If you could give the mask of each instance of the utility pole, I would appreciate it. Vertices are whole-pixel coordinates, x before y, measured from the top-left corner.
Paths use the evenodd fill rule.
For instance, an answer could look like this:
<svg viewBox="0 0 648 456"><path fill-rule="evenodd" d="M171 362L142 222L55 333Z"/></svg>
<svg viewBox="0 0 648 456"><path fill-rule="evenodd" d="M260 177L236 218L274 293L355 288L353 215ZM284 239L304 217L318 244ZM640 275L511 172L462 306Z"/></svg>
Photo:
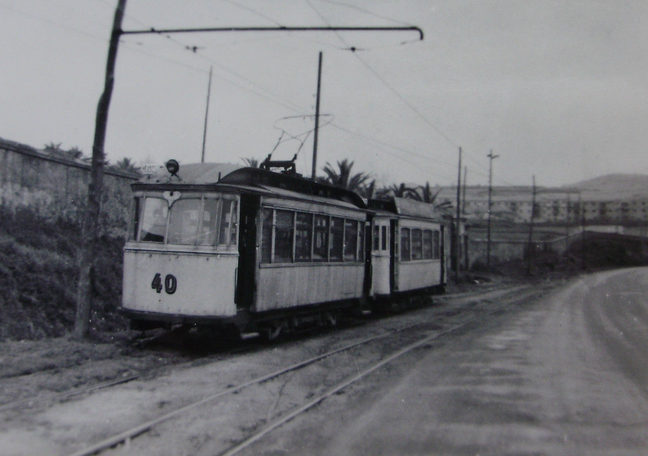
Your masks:
<svg viewBox="0 0 648 456"><path fill-rule="evenodd" d="M312 175L311 174L312 180L316 178L317 157L318 137L319 124L320 106L321 77L322 67L322 52L319 52L318 74L317 83L316 107L315 122L314 137L313 152Z"/></svg>
<svg viewBox="0 0 648 456"><path fill-rule="evenodd" d="M490 160L489 175L488 205L487 235L487 270L490 271L491 249L491 218L492 196L492 166L493 160L499 156L497 155L493 155L492 149L487 156Z"/></svg>
<svg viewBox="0 0 648 456"><path fill-rule="evenodd" d="M456 217L455 238L454 260L455 264L455 282L458 283L459 281L460 260L461 219L461 176L462 154L462 150L460 146L459 151L458 176L457 189Z"/></svg>
<svg viewBox="0 0 648 456"><path fill-rule="evenodd" d="M466 196L467 176L467 166L465 166L464 169L463 189L462 210L462 214L466 215Z"/></svg>
<svg viewBox="0 0 648 456"><path fill-rule="evenodd" d="M581 231L581 248L582 252L581 257L581 267L584 271L586 269L585 254L585 215L584 206L581 199L581 195L579 192L579 220Z"/></svg>
<svg viewBox="0 0 648 456"><path fill-rule="evenodd" d="M205 163L205 150L207 130L210 99L213 67L212 65L210 68L208 88L207 97L206 109L204 127L203 141L202 146L202 150L201 163Z"/></svg>
<svg viewBox="0 0 648 456"><path fill-rule="evenodd" d="M535 184L535 176L534 174L533 179L532 196L531 213L529 234L528 249L528 253L527 274L531 275L532 259L534 250L532 237L533 237L534 218L535 212L536 185Z"/></svg>
<svg viewBox="0 0 648 456"><path fill-rule="evenodd" d="M88 190L88 204L84 217L79 265L80 270L77 288L77 295L74 336L79 339L86 338L89 332L91 311L91 279L98 235L98 230L103 182L103 171L105 160L104 148L107 126L109 108L114 82L115 67L122 22L126 5L126 0L119 0L115 11L107 60L104 90L98 102L92 155L90 180Z"/></svg>

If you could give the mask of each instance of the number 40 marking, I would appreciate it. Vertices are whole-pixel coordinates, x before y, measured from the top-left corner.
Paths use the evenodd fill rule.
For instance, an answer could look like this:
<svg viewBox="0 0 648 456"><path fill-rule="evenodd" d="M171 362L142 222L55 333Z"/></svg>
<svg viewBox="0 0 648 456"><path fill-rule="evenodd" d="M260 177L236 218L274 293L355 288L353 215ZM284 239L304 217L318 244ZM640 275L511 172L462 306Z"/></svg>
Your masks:
<svg viewBox="0 0 648 456"><path fill-rule="evenodd" d="M171 274L167 274L162 284L161 273L156 273L151 284L151 288L155 290L159 293L164 289L167 294L174 294L177 289L177 280L175 276Z"/></svg>

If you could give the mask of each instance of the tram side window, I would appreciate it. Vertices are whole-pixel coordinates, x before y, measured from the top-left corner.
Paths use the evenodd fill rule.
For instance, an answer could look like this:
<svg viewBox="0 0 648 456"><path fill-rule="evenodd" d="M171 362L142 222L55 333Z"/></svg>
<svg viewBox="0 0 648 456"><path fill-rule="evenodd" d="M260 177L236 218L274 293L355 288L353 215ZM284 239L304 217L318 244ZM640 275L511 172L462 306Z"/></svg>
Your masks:
<svg viewBox="0 0 648 456"><path fill-rule="evenodd" d="M377 252L380 248L380 227L375 225L373 227L373 241L372 250Z"/></svg>
<svg viewBox="0 0 648 456"><path fill-rule="evenodd" d="M344 238L345 242L344 247L344 261L356 261L358 257L358 222L354 220L345 220Z"/></svg>
<svg viewBox="0 0 648 456"><path fill-rule="evenodd" d="M165 238L168 213L168 204L166 200L159 198L146 198L143 207L143 213L141 217L141 225L140 240L144 242L149 242L164 243Z"/></svg>
<svg viewBox="0 0 648 456"><path fill-rule="evenodd" d="M132 240L137 240L140 228L140 222L143 217L142 210L143 206L142 202L142 198L136 197L134 200L134 211L132 215L133 217L131 220L133 224L131 226L132 229L129 229L129 240L134 241Z"/></svg>
<svg viewBox="0 0 648 456"><path fill-rule="evenodd" d="M199 245L214 245L216 238L218 211L218 204L219 200L215 199L205 199L204 203L203 216L199 232L199 237L198 241Z"/></svg>
<svg viewBox="0 0 648 456"><path fill-rule="evenodd" d="M410 228L401 228L401 261L411 261L410 252Z"/></svg>
<svg viewBox="0 0 648 456"><path fill-rule="evenodd" d="M278 210L276 212L274 253L273 262L281 263L282 262L292 262L292 248L293 238L294 212L290 211Z"/></svg>
<svg viewBox="0 0 648 456"><path fill-rule="evenodd" d="M224 199L222 202L221 218L219 238L219 244L228 244L228 239L230 244L236 244L236 236L237 232L236 228L237 208L237 201L235 200Z"/></svg>
<svg viewBox="0 0 648 456"><path fill-rule="evenodd" d="M263 209L261 214L262 220L262 231L261 254L261 263L270 263L272 256L272 244L273 222L273 209Z"/></svg>
<svg viewBox="0 0 648 456"><path fill-rule="evenodd" d="M180 199L174 203L171 209L171 214L169 224L168 243L172 244L191 245L195 244L198 236L198 225L201 203L201 199Z"/></svg>
<svg viewBox="0 0 648 456"><path fill-rule="evenodd" d="M295 261L300 262L307 262L311 261L311 250L313 226L313 214L297 213L296 216L295 245Z"/></svg>
<svg viewBox="0 0 648 456"><path fill-rule="evenodd" d="M330 261L342 261L343 253L343 244L344 222L343 218L332 217L331 221L330 244L330 255L329 257Z"/></svg>
<svg viewBox="0 0 648 456"><path fill-rule="evenodd" d="M313 256L313 261L327 261L328 239L328 216L316 215L315 218L314 237Z"/></svg>
<svg viewBox="0 0 648 456"><path fill-rule="evenodd" d="M423 258L422 243L422 233L421 229L411 229L411 260L420 260Z"/></svg>
<svg viewBox="0 0 648 456"><path fill-rule="evenodd" d="M433 234L431 230L423 230L423 259L433 259Z"/></svg>
<svg viewBox="0 0 648 456"><path fill-rule="evenodd" d="M381 229L381 250L385 251L388 250L387 244L388 242L387 230L387 226L382 226Z"/></svg>
<svg viewBox="0 0 648 456"><path fill-rule="evenodd" d="M365 259L365 223L360 221L359 226L359 243L358 247L359 249L358 260L360 261L364 261Z"/></svg>
<svg viewBox="0 0 648 456"><path fill-rule="evenodd" d="M436 229L433 233L433 255L434 259L439 259L441 258L440 249L441 245L440 244L440 232Z"/></svg>

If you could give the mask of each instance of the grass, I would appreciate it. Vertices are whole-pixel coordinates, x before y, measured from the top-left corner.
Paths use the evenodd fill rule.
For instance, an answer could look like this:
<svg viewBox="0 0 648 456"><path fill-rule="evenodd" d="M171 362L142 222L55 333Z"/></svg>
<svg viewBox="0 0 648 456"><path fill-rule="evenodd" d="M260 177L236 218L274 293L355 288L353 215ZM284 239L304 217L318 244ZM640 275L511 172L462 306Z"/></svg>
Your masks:
<svg viewBox="0 0 648 456"><path fill-rule="evenodd" d="M79 271L77 255L81 241L81 231L79 227L65 221L44 219L25 209L14 212L0 207L0 340L40 339L65 335L73 329L75 310L76 285ZM104 236L99 241L92 283L92 329L96 331L114 330L125 328L127 323L115 312L121 300L122 258L123 240Z"/></svg>

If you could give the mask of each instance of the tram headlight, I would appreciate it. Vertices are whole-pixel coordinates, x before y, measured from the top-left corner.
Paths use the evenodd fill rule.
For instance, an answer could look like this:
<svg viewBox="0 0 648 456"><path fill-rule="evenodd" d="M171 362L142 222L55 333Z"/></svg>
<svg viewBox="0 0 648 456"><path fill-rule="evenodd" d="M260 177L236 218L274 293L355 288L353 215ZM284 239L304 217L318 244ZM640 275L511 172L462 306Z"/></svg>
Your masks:
<svg viewBox="0 0 648 456"><path fill-rule="evenodd" d="M172 160L167 161L166 166L167 171L172 175L176 175L178 172L180 167L178 162L176 160L170 159Z"/></svg>

